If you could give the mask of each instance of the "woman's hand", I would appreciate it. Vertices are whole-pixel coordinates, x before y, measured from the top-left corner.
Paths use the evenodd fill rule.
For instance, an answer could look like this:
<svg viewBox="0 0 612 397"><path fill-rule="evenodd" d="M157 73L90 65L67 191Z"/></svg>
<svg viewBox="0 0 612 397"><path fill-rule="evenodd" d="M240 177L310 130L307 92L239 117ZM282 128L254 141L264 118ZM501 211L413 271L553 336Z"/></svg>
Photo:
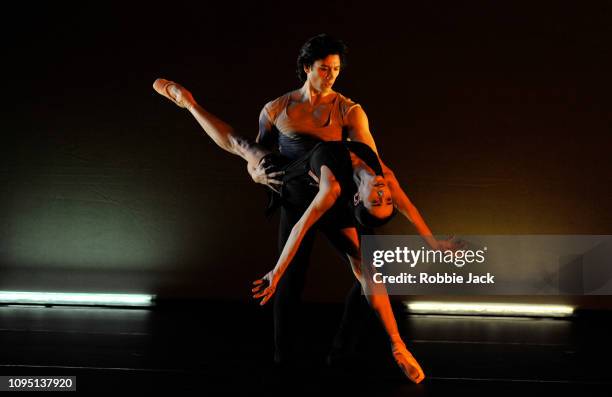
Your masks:
<svg viewBox="0 0 612 397"><path fill-rule="evenodd" d="M278 281L274 276L274 272L271 271L261 278L253 282L254 288L252 288L253 298L255 299L259 298L263 298L259 305L264 305L273 295L275 291Z"/></svg>
<svg viewBox="0 0 612 397"><path fill-rule="evenodd" d="M269 157L263 157L259 164L254 166L248 165L248 171L254 182L268 186L270 188L277 193L280 193L279 189L282 184L282 176L285 171L278 171L276 166L269 160Z"/></svg>
<svg viewBox="0 0 612 397"><path fill-rule="evenodd" d="M465 247L466 243L463 241L456 239L456 235L451 237L445 240L438 240L436 243L436 250L447 251L456 251L461 249Z"/></svg>

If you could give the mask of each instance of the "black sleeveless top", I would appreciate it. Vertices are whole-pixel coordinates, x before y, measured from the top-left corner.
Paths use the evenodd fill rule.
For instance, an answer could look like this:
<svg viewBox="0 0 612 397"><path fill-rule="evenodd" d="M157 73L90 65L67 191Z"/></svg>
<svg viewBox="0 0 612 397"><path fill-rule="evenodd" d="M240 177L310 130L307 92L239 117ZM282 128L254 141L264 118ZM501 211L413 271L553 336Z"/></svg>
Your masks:
<svg viewBox="0 0 612 397"><path fill-rule="evenodd" d="M294 136L290 137L284 134L279 134L278 141L279 150L280 154L290 160L297 160L308 154L316 145L322 142L321 140L305 134L297 134Z"/></svg>
<svg viewBox="0 0 612 397"><path fill-rule="evenodd" d="M378 175L382 175L382 170L376 154L366 145L360 142L342 141L328 141L318 143L307 154L283 167L285 172L281 192L281 205L286 206L296 211L305 211L314 198L318 191L318 186L308 174L310 170L319 177L323 165L327 166L334 175L341 188L341 193L334 205L322 218L320 222L329 223L335 227L342 228L355 226L352 211L353 196L357 192L357 187L353 178L353 170L350 152L352 152L365 162Z"/></svg>

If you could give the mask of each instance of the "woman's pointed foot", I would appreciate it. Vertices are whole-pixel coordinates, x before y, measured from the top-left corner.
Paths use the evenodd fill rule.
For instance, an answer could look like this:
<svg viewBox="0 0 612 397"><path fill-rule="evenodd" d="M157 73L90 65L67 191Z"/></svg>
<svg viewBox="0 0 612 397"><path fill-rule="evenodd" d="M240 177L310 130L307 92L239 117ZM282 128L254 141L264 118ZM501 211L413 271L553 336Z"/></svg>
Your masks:
<svg viewBox="0 0 612 397"><path fill-rule="evenodd" d="M161 78L157 78L153 84L153 87L156 92L170 100L180 107L189 109L191 107L195 104L195 102L190 92L186 89L177 83Z"/></svg>
<svg viewBox="0 0 612 397"><path fill-rule="evenodd" d="M424 373L417 361L407 349L404 343L394 343L392 349L393 355L396 362L403 372L410 380L417 384L421 382L425 377Z"/></svg>

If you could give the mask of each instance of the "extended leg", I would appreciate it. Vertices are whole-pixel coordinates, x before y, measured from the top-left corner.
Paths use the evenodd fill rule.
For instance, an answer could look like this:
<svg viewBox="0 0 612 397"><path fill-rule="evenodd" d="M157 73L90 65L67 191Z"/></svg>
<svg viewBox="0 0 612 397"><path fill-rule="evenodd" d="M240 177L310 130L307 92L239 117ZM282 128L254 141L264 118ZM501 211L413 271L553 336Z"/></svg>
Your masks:
<svg viewBox="0 0 612 397"><path fill-rule="evenodd" d="M348 241L352 242L353 246L347 253L354 274L360 283L362 288L366 293L366 297L370 306L374 309L383 325L385 330L389 336L392 346L392 352L397 363L403 371L405 375L415 383L421 382L425 376L419 364L406 347L400 336L396 321L390 303L389 298L384 287L380 285L373 285L370 276L362 273L361 260L359 249L359 239L355 228L348 228L341 230Z"/></svg>
<svg viewBox="0 0 612 397"><path fill-rule="evenodd" d="M259 145L235 133L231 126L205 110L197 103L189 91L177 83L163 79L157 79L153 85L155 91L169 99L179 106L185 108L190 112L200 125L204 131L219 147L233 154L241 157L250 164L257 165L263 156L269 152Z"/></svg>

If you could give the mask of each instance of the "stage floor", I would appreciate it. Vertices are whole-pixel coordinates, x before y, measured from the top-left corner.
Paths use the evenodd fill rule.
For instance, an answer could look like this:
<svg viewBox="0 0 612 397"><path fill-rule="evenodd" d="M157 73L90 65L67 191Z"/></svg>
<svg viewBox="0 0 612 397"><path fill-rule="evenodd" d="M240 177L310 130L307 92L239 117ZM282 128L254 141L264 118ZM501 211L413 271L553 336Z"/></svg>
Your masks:
<svg viewBox="0 0 612 397"><path fill-rule="evenodd" d="M373 317L364 323L356 354L337 366L329 367L324 361L343 308L339 305L310 304L304 307L302 363L289 369L273 367L272 362L272 321L270 308L247 304L220 302L184 302L163 305L153 310L6 306L0 307L0 376L51 375L76 376L77 391L147 391L172 390L209 395L240 394L246 395L273 394L291 395L300 391L326 395L367 394L378 396L413 395L453 395L464 392L473 395L505 395L572 392L609 395L612 382L609 368L612 346L608 339L612 333L612 320L607 313L591 313L569 319L499 318L448 316L398 315L407 345L422 365L427 377L421 385L414 385L405 379L393 362L383 333Z"/></svg>

